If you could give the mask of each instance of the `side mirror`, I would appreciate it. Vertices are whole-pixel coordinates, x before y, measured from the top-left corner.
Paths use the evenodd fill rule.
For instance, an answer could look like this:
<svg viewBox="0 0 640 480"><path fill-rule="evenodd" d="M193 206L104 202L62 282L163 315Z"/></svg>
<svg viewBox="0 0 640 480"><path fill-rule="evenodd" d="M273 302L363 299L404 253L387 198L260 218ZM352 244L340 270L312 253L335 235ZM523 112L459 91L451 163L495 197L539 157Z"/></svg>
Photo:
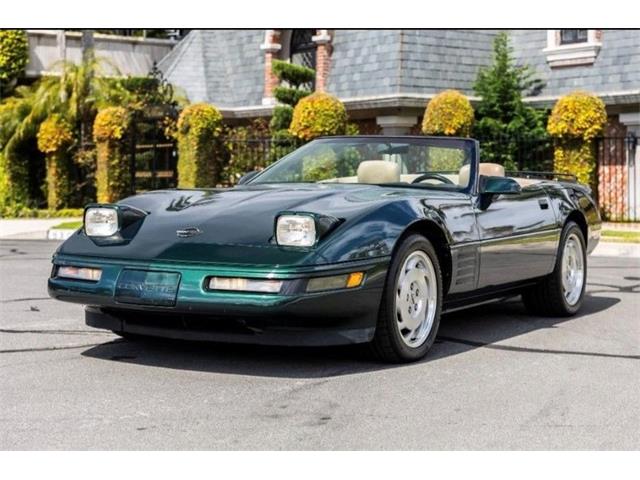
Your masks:
<svg viewBox="0 0 640 480"><path fill-rule="evenodd" d="M260 172L258 170L254 170L247 173L241 177L237 183L237 185L241 185L246 183Z"/></svg>
<svg viewBox="0 0 640 480"><path fill-rule="evenodd" d="M511 178L506 177L488 176L480 175L480 194L517 194L521 193L521 187L516 181Z"/></svg>

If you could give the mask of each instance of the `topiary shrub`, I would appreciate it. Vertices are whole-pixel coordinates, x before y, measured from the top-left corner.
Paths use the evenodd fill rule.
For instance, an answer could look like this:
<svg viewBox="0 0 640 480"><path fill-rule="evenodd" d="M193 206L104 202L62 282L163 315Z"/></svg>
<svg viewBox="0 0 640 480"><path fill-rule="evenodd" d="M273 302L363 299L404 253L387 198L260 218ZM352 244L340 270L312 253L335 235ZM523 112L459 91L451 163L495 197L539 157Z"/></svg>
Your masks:
<svg viewBox="0 0 640 480"><path fill-rule="evenodd" d="M177 124L177 135L179 156L178 161L178 188L190 188L215 187L220 181L224 166L224 158L219 140L222 130L222 116L215 106L204 103L197 103L186 107L180 114Z"/></svg>
<svg viewBox="0 0 640 480"><path fill-rule="evenodd" d="M595 177L596 157L594 139L603 132L607 119L604 102L596 96L585 92L577 91L560 98L554 106L548 121L547 131L555 140L554 157L554 169L559 172L572 174L576 176L579 182L590 185L594 184Z"/></svg>
<svg viewBox="0 0 640 480"><path fill-rule="evenodd" d="M97 201L101 203L111 203L117 201L131 193L133 187L132 182L130 160L127 150L127 144L131 121L129 112L124 107L108 107L99 111L95 119L93 129L93 136L96 146L97 155L96 160L96 179Z"/></svg>
<svg viewBox="0 0 640 480"><path fill-rule="evenodd" d="M59 114L53 114L40 125L37 135L37 145L39 150L45 154L46 168L46 194L48 209L57 209L69 206L70 200L73 190L71 172L70 148L74 141L73 131L70 125Z"/></svg>
<svg viewBox="0 0 640 480"><path fill-rule="evenodd" d="M307 141L319 136L328 135L342 135L346 133L347 125L347 113L343 103L336 98L328 94L317 92L300 100L294 110L291 125L288 131L297 138Z"/></svg>
<svg viewBox="0 0 640 480"><path fill-rule="evenodd" d="M4 97L10 88L8 88L17 77L22 74L28 62L28 42L26 33L22 30L0 30L0 98Z"/></svg>
<svg viewBox="0 0 640 480"><path fill-rule="evenodd" d="M447 90L438 94L428 102L422 125L422 130L424 134L466 137L470 136L474 118L474 111L467 97L455 90Z"/></svg>

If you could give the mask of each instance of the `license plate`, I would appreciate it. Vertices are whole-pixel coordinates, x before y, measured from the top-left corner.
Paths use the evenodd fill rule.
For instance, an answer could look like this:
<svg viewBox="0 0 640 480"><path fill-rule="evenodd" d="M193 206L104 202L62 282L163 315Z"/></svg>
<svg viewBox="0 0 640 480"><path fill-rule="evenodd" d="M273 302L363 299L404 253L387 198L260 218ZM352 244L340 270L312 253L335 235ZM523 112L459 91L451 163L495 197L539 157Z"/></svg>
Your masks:
<svg viewBox="0 0 640 480"><path fill-rule="evenodd" d="M180 274L173 272L144 271L140 270L126 270L120 274L116 287L115 297L117 302L122 303L161 306L175 306L177 294L180 280Z"/></svg>

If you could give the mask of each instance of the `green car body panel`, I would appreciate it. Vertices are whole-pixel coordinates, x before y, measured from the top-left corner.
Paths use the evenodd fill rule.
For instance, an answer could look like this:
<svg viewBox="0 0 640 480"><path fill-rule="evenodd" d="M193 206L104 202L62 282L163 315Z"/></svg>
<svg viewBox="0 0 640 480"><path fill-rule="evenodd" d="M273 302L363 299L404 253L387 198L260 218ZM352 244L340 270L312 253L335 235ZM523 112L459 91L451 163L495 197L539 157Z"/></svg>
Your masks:
<svg viewBox="0 0 640 480"><path fill-rule="evenodd" d="M85 304L87 324L118 331L180 338L294 345L320 345L368 342L373 338L388 268L399 240L410 231L428 236L440 254L445 283L445 308L457 308L526 284L552 271L555 262L559 233L567 218L576 218L584 226L590 252L599 239L600 217L588 190L580 185L558 182L542 182L515 195L495 195L487 201L478 190L477 147L468 191L447 191L404 185L318 184L247 184L228 189L165 190L149 192L124 199L117 205L144 213L122 228L117 237L106 242L90 237L80 229L61 245L53 256L54 267L48 285L52 298ZM115 294L119 279L125 270L168 272L180 274L174 303L171 307L118 302ZM274 242L275 218L285 212L305 213L332 219L330 227L320 233L314 248L283 247ZM280 294L211 291L206 287L211 276L283 280ZM357 288L308 293L305 288L310 278L364 271L364 282ZM56 276L57 267L65 265L103 269L99 282L76 281ZM183 239L176 233L187 228L194 234Z"/></svg>

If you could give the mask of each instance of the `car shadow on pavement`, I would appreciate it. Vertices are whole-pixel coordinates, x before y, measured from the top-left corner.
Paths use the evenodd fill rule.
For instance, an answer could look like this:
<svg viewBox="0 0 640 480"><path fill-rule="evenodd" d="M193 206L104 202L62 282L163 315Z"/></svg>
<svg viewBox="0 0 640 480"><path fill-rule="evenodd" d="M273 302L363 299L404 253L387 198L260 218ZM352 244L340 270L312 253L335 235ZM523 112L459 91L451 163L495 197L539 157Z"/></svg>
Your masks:
<svg viewBox="0 0 640 480"><path fill-rule="evenodd" d="M362 373L393 368L402 368L417 364L399 365L382 363L374 360L362 346L301 348L191 342L156 339L134 341L118 339L84 350L81 355L98 359L157 367L206 372L255 376L293 378L321 378ZM531 316L517 299L483 306L449 314L443 316L438 337L427 357L418 363L434 362L446 357L463 353L478 348L492 348L514 352L575 354L573 355L618 356L614 354L536 349L535 345L498 343L537 330L555 328L563 322L609 309L621 300L617 298L586 295L580 314L567 318L547 318Z"/></svg>

